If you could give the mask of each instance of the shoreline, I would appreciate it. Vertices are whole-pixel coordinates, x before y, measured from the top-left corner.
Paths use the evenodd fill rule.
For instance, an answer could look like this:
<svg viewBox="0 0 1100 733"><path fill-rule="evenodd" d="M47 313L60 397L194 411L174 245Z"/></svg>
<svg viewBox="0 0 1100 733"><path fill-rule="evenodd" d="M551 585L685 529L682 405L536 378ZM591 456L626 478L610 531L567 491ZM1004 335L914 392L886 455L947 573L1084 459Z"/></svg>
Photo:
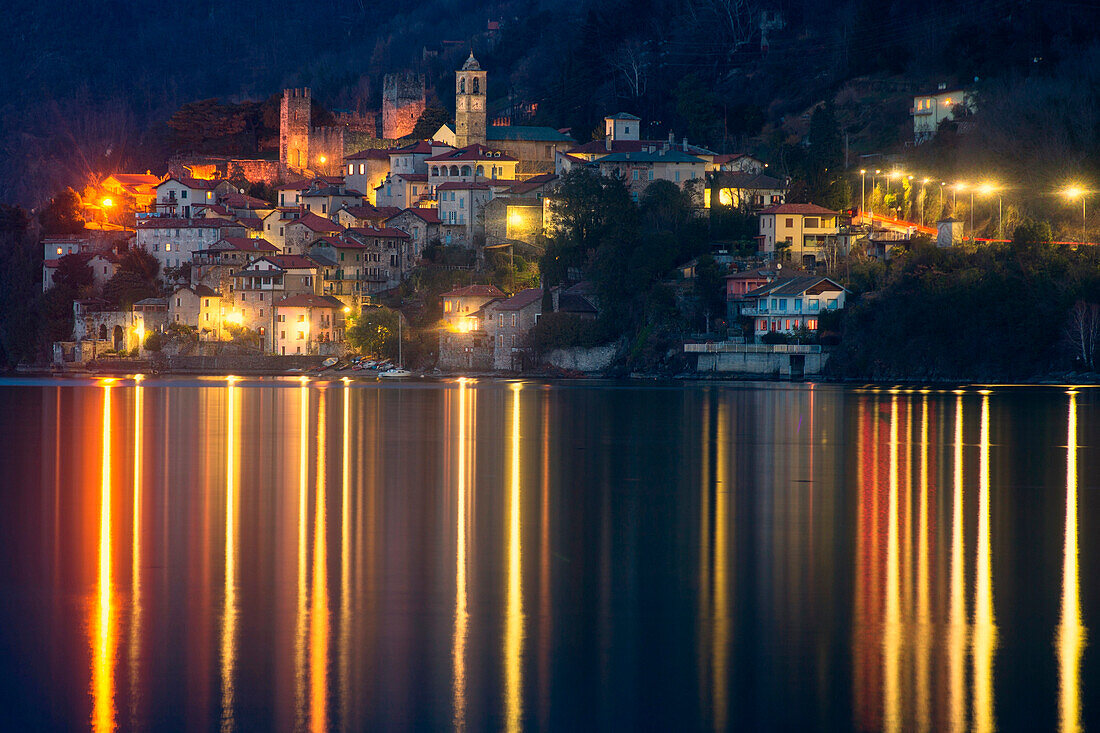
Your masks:
<svg viewBox="0 0 1100 733"><path fill-rule="evenodd" d="M432 372L413 372L412 377L392 381L396 383L426 379L441 380L462 378L493 380L535 379L567 381L665 382L669 383L686 382L729 383L763 382L781 384L825 384L853 387L946 387L964 385L999 387L1018 386L1100 386L1100 373L1054 373L1025 379L1001 380L978 377L959 379L935 379L914 377L881 379L812 375L797 379L786 378L771 374L684 372L669 375L653 372L635 372L623 375L610 375L602 373L568 373L559 371L497 372ZM55 369L49 366L23 365L4 373L0 377L22 377L68 379L126 376L137 374L160 377L186 376L195 377L298 377L344 379L359 381L389 382L376 373L359 370L339 370L254 368L234 369L200 368L148 370L148 362L138 364L119 363L115 369Z"/></svg>

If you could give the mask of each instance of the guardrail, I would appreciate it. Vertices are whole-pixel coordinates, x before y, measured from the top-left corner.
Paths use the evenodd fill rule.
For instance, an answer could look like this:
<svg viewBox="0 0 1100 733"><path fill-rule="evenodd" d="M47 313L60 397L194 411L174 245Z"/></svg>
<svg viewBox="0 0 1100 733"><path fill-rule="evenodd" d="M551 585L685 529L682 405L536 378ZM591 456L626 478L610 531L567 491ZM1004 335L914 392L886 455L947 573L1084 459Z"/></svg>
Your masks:
<svg viewBox="0 0 1100 733"><path fill-rule="evenodd" d="M822 346L814 344L740 344L729 342L719 342L715 343L684 343L684 353L753 353L762 354L771 353L804 354L821 353Z"/></svg>

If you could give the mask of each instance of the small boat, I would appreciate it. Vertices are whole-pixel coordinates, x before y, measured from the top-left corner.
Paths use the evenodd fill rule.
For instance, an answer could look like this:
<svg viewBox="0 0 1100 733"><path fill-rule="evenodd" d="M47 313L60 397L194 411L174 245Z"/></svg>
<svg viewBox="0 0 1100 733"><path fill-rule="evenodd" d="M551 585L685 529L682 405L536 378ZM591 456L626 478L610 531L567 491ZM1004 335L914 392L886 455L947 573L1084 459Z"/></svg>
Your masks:
<svg viewBox="0 0 1100 733"><path fill-rule="evenodd" d="M336 365L338 361L338 357L330 357L322 362L322 367L327 369Z"/></svg>
<svg viewBox="0 0 1100 733"><path fill-rule="evenodd" d="M380 372L378 377L389 379L401 379L410 377L413 373L403 368L402 347L401 315L398 310L398 332L399 354L398 362L397 366Z"/></svg>

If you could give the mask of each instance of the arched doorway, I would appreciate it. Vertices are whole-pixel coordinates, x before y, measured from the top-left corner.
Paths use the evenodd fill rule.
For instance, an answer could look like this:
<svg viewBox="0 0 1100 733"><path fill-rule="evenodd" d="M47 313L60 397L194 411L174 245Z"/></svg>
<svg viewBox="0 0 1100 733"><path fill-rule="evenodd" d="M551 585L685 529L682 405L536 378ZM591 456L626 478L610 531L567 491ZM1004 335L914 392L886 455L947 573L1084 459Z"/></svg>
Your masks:
<svg viewBox="0 0 1100 733"><path fill-rule="evenodd" d="M116 351L121 350L124 345L124 330L120 325L116 325L113 330L113 346Z"/></svg>
<svg viewBox="0 0 1100 733"><path fill-rule="evenodd" d="M100 324L98 331L98 340L104 341L108 339L108 332L107 328L105 324Z"/></svg>

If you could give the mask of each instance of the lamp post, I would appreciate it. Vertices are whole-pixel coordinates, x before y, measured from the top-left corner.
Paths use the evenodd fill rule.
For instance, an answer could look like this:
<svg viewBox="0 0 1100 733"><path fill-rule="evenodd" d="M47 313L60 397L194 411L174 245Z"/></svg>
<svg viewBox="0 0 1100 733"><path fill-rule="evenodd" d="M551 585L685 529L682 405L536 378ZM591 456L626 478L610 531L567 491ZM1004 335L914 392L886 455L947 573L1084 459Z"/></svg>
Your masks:
<svg viewBox="0 0 1100 733"><path fill-rule="evenodd" d="M920 194L920 221L922 227L925 223L925 185L931 181L927 177L923 179L922 178Z"/></svg>
<svg viewBox="0 0 1100 733"><path fill-rule="evenodd" d="M1086 240L1086 202L1088 191L1078 186L1071 186L1062 191L1062 194L1071 201L1081 198L1082 222L1082 226L1081 243L1084 244Z"/></svg>
<svg viewBox="0 0 1100 733"><path fill-rule="evenodd" d="M860 214L862 219L865 209L865 181L867 172L864 168L860 170L861 180L861 203Z"/></svg>
<svg viewBox="0 0 1100 733"><path fill-rule="evenodd" d="M979 192L983 195L997 194L998 202L998 240L1003 239L1002 197L1000 187L990 183L985 183L979 188Z"/></svg>

